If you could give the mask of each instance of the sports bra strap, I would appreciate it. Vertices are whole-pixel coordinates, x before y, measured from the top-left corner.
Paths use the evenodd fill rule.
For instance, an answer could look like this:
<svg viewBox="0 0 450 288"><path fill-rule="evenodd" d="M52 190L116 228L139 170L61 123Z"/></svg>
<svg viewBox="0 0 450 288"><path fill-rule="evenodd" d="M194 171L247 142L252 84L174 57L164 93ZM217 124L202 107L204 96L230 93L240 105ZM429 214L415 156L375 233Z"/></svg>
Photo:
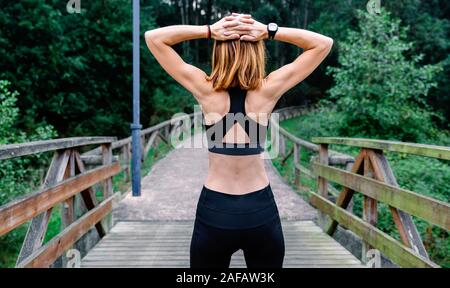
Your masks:
<svg viewBox="0 0 450 288"><path fill-rule="evenodd" d="M246 115L245 106L245 100L247 92L246 90L241 89L238 87L231 87L233 88L229 88L228 92L230 100L230 108L229 113L243 113L244 117Z"/></svg>

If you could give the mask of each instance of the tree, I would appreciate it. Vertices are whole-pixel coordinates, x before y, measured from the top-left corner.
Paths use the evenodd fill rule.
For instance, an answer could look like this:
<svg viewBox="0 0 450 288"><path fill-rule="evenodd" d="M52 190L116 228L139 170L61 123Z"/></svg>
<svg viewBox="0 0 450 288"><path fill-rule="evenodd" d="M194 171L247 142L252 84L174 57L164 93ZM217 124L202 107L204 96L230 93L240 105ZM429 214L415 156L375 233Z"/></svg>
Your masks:
<svg viewBox="0 0 450 288"><path fill-rule="evenodd" d="M340 48L338 59L340 66L330 68L329 73L334 76L335 84L329 91L329 100L335 101L336 109L344 115L344 124L341 128L341 133L351 136L368 136L416 142L427 142L435 137L436 130L433 124L432 117L439 117L436 113L430 111L426 100L429 90L436 85L435 77L442 69L441 65L417 65L424 55L412 55L409 59L405 56L413 47L412 43L406 41L407 27L400 27L400 19L392 19L391 14L383 9L381 15L373 15L359 10L357 14L359 21L358 30L349 32L345 40L339 44Z"/></svg>

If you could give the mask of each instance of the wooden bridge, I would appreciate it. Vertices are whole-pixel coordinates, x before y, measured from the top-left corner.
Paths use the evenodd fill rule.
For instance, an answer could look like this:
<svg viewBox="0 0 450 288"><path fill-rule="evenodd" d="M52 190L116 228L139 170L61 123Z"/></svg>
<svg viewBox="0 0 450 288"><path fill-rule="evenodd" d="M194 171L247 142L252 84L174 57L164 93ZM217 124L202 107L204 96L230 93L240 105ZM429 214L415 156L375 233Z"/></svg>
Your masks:
<svg viewBox="0 0 450 288"><path fill-rule="evenodd" d="M195 208L207 169L207 148L184 148L188 142L205 141L203 133L197 133L192 137L181 142L164 157L153 165L150 172L142 180L142 197L131 197L130 192L113 191L113 177L130 177L131 138L119 140L108 137L92 137L61 139L0 146L0 161L54 150L54 155L41 189L0 207L0 237L31 220L17 263L17 267L52 267L57 259L64 267L76 265L71 257L74 247L85 247L81 261L81 267L189 267L189 247L195 213ZM283 160L293 157L294 187L286 183L273 166L271 160L266 160L266 168L280 212L286 245L285 267L366 267L362 263L377 263L368 259L378 251L400 267L438 267L429 257L412 219L414 215L448 231L450 227L449 204L400 188L384 155L385 151L412 154L450 161L450 148L437 146L364 139L326 138L314 138L313 143L297 138L271 120L270 142ZM198 126L199 117L191 114L166 121L142 131L143 157L161 141L169 143ZM376 228L378 201L389 206L400 235L400 242ZM357 258L332 237L339 225L360 237L363 242L362 256ZM56 236L43 245L50 216L54 207L63 203L61 218L64 229ZM363 219L346 209L355 193L364 194ZM330 150L328 145L344 145L358 147L361 153L354 157ZM296 107L277 111L281 120L300 115L303 110ZM306 191L299 185L303 176L317 181L317 191ZM231 267L246 267L242 252L238 251L232 258ZM299 160L302 149L308 150L312 156L309 168ZM302 188L310 197L307 203L293 188ZM342 185L342 191L338 191L330 182Z"/></svg>

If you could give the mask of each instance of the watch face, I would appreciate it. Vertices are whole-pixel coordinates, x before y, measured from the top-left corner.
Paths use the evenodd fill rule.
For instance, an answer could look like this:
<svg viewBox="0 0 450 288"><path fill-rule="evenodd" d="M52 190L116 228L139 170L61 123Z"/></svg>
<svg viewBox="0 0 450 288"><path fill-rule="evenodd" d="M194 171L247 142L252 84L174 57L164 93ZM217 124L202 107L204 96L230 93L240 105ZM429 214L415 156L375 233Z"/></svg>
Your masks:
<svg viewBox="0 0 450 288"><path fill-rule="evenodd" d="M268 29L271 31L275 31L277 28L277 24L273 23L269 23L268 25Z"/></svg>

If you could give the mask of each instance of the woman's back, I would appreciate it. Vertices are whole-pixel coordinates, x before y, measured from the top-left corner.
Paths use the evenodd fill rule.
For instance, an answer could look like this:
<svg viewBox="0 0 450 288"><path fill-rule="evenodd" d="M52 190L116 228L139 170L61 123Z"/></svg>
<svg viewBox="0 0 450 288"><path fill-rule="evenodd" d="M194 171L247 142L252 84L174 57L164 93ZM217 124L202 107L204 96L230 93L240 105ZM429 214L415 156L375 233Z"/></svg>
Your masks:
<svg viewBox="0 0 450 288"><path fill-rule="evenodd" d="M234 88L224 91L214 91L211 86L211 94L200 99L204 101L199 101L203 112L207 132L215 125L223 124L214 132L221 134L223 126L223 137L216 141L224 144L222 148L212 147L209 154L209 165L208 174L205 180L205 186L213 190L231 194L243 194L258 190L267 186L269 182L264 167L264 163L261 151L257 145L264 147L265 131L267 127L270 115L276 103L264 97L262 93L263 85L259 89L248 91ZM242 112L241 118L229 112ZM230 144L241 144L242 147L234 147ZM206 138L211 137L212 133L206 133ZM243 111L238 110L241 103ZM227 128L226 121L231 122ZM208 138L208 144L213 141ZM250 122L255 125L246 124Z"/></svg>

